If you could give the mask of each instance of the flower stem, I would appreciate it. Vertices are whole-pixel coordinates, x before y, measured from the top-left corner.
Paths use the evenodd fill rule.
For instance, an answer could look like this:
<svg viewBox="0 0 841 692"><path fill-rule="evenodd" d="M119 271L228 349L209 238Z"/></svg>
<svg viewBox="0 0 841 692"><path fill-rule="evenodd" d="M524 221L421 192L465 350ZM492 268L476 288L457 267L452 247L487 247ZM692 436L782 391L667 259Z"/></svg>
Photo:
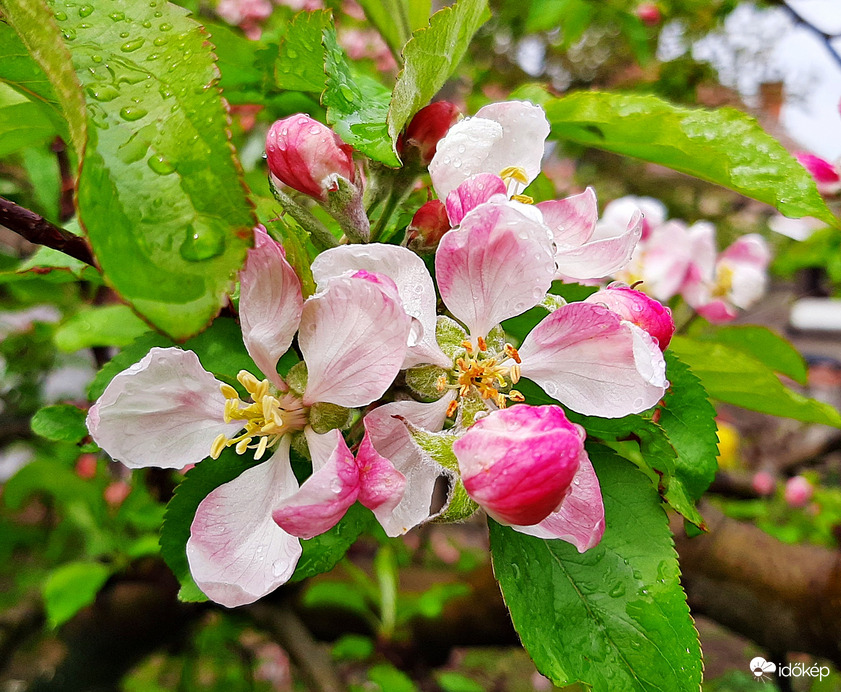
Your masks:
<svg viewBox="0 0 841 692"><path fill-rule="evenodd" d="M306 209L275 185L274 181L269 176L269 185L274 197L282 206L284 211L294 218L303 229L309 233L314 244L319 250L323 250L338 246L339 242L327 228Z"/></svg>

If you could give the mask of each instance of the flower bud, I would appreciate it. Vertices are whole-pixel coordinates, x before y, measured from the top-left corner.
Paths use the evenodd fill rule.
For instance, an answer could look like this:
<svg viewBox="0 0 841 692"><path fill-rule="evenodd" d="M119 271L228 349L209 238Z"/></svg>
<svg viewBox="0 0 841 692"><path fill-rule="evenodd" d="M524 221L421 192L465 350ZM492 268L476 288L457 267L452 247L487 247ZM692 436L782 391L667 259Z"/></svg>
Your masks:
<svg viewBox="0 0 841 692"><path fill-rule="evenodd" d="M628 321L643 329L656 340L661 351L665 351L675 331L675 326L669 308L642 292L624 285L612 285L598 291L587 298L586 302L601 304L620 316L624 320Z"/></svg>
<svg viewBox="0 0 841 692"><path fill-rule="evenodd" d="M754 491L759 495L763 497L773 495L776 487L776 481L773 475L767 471L757 471L754 475L751 481L751 485Z"/></svg>
<svg viewBox="0 0 841 692"><path fill-rule="evenodd" d="M807 505L811 499L814 492L814 488L810 482L802 476L796 476L789 479L786 484L784 493L785 501L790 507L797 508L801 508Z"/></svg>
<svg viewBox="0 0 841 692"><path fill-rule="evenodd" d="M419 254L426 254L434 252L443 236L451 227L446 208L443 202L439 200L432 200L419 207L407 229L408 247Z"/></svg>
<svg viewBox="0 0 841 692"><path fill-rule="evenodd" d="M453 446L464 486L469 496L486 510L489 515L503 523L516 526L536 525L557 509L568 492L579 465L579 457L583 449L584 430L569 421L560 407L517 405L510 408L497 410L476 421Z"/></svg>
<svg viewBox="0 0 841 692"><path fill-rule="evenodd" d="M352 184L355 177L355 169L352 155L353 149L342 141L331 129L304 114L297 114L273 123L268 133L266 143L266 151L270 172L283 183L296 190L322 201L326 201L328 191L339 189L338 179L343 178Z"/></svg>
<svg viewBox="0 0 841 692"><path fill-rule="evenodd" d="M638 18L647 26L656 26L661 22L662 16L660 11L656 4L652 3L641 3L636 8L635 12Z"/></svg>
<svg viewBox="0 0 841 692"><path fill-rule="evenodd" d="M79 456L76 463L75 470L77 476L85 480L89 480L95 477L97 468L97 458L95 454L86 453Z"/></svg>
<svg viewBox="0 0 841 692"><path fill-rule="evenodd" d="M461 115L457 107L452 103L445 101L439 101L426 106L417 113L411 121L405 131L399 138L397 144L397 150L400 157L406 161L416 161L423 166L428 166L435 154L438 142L444 137L452 125L460 119Z"/></svg>

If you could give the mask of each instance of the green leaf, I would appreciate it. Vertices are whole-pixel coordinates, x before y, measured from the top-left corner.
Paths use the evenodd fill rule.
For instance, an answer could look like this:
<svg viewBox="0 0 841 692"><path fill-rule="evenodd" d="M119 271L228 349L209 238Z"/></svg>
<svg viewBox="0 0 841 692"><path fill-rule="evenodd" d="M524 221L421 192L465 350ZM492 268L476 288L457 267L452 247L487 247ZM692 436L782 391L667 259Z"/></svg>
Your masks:
<svg viewBox="0 0 841 692"><path fill-rule="evenodd" d="M56 16L67 16L61 23L64 34L77 37L67 42L76 72L89 99L89 139L81 169L77 199L79 215L106 279L139 314L175 338L185 338L201 330L217 313L245 257L255 222L227 136L227 115L216 84L218 74L205 32L183 9L169 3L129 0L116 7L106 0L93 0L83 6L55 2Z"/></svg>
<svg viewBox="0 0 841 692"><path fill-rule="evenodd" d="M788 217L813 216L833 225L839 224L817 191L813 178L780 143L763 131L752 117L731 108L712 110L692 109L676 106L651 95L580 92L546 102L545 108L555 136L604 150L653 162L734 190L744 195L772 205Z"/></svg>
<svg viewBox="0 0 841 692"><path fill-rule="evenodd" d="M326 88L322 96L322 103L327 109L327 121L344 141L371 158L391 166L399 166L399 160L394 152L390 141L386 122L391 94L388 89L372 78L362 75L354 78L346 58L336 39L335 28L331 25L322 30L325 53L324 71L327 77Z"/></svg>
<svg viewBox="0 0 841 692"><path fill-rule="evenodd" d="M747 353L719 343L700 342L684 337L674 337L669 348L689 366L713 399L763 413L794 419L809 423L818 423L841 428L841 414L831 405L801 395L784 386L772 369Z"/></svg>
<svg viewBox="0 0 841 692"><path fill-rule="evenodd" d="M395 56L399 56L401 50L409 39L414 28L410 24L408 0L360 0L359 4L362 8L368 21L372 24L381 35Z"/></svg>
<svg viewBox="0 0 841 692"><path fill-rule="evenodd" d="M403 48L404 66L397 80L388 114L388 133L393 143L415 113L428 104L456 69L475 33L490 17L487 0L458 0L452 6L441 9L430 18L428 27L415 31L412 38Z"/></svg>
<svg viewBox="0 0 841 692"><path fill-rule="evenodd" d="M700 340L717 342L751 355L772 370L788 377L803 385L807 384L807 366L802 356L787 340L765 327L754 325L729 325L698 336Z"/></svg>
<svg viewBox="0 0 841 692"><path fill-rule="evenodd" d="M56 20L69 15L59 11L54 15L41 0L4 0L3 9L4 17L18 35L16 37L0 22L0 77L30 98L42 102L47 109L53 122L80 157L87 141L85 101L63 39L75 38L74 28L66 26L59 27Z"/></svg>
<svg viewBox="0 0 841 692"><path fill-rule="evenodd" d="M595 9L585 0L531 0L525 24L525 32L530 33L549 31L562 26L562 48L568 48L579 40L592 21Z"/></svg>
<svg viewBox="0 0 841 692"><path fill-rule="evenodd" d="M547 541L522 534L490 521L490 531L493 565L514 624L539 671L561 686L577 681L591 686L595 692L662 692L696 692L700 688L702 667L698 638L679 581L679 569L667 519L657 495L646 478L630 464L601 449L591 448L589 452L600 481L605 507L606 531L599 545L580 555L571 544L558 540Z"/></svg>
<svg viewBox="0 0 841 692"><path fill-rule="evenodd" d="M291 21L282 40L275 66L275 79L277 87L284 90L321 93L325 86L323 30L332 25L331 13L325 10L310 12L299 12Z"/></svg>
<svg viewBox="0 0 841 692"><path fill-rule="evenodd" d="M340 522L327 532L308 540L302 540L303 552L293 575L290 581L298 581L330 570L340 560L362 532L371 524L373 515L357 502L348 511Z"/></svg>
<svg viewBox="0 0 841 692"><path fill-rule="evenodd" d="M88 435L85 423L86 413L75 406L64 404L59 404L46 407L39 410L32 418L31 425L33 432L44 438L55 441L78 442Z"/></svg>
<svg viewBox="0 0 841 692"><path fill-rule="evenodd" d="M404 673L390 664L379 664L371 667L368 671L369 680L379 686L382 692L418 692L418 689L409 677Z"/></svg>
<svg viewBox="0 0 841 692"><path fill-rule="evenodd" d="M129 307L124 305L93 306L82 310L58 327L54 336L54 342L59 349L66 352L73 352L80 349L98 346L125 346L133 342L136 338L149 331L149 327L133 313Z"/></svg>
<svg viewBox="0 0 841 692"><path fill-rule="evenodd" d="M485 692L485 687L469 677L453 671L439 671L436 675L436 679L439 685L444 692Z"/></svg>
<svg viewBox="0 0 841 692"><path fill-rule="evenodd" d="M677 453L673 474L668 480L666 499L671 500L676 494L681 500L685 494L691 500L698 500L713 481L717 469L718 443L715 411L700 381L674 353L666 350L667 375L671 385L665 396L658 423L666 433L669 441ZM684 516L689 516L678 508Z"/></svg>
<svg viewBox="0 0 841 692"><path fill-rule="evenodd" d="M97 594L111 574L111 568L99 562L78 561L62 565L51 572L44 583L42 591L49 625L56 628L71 618L82 608L94 602Z"/></svg>
<svg viewBox="0 0 841 692"><path fill-rule="evenodd" d="M55 136L56 128L42 107L36 103L32 102L7 85L0 83L0 157L4 157L10 154L43 142Z"/></svg>

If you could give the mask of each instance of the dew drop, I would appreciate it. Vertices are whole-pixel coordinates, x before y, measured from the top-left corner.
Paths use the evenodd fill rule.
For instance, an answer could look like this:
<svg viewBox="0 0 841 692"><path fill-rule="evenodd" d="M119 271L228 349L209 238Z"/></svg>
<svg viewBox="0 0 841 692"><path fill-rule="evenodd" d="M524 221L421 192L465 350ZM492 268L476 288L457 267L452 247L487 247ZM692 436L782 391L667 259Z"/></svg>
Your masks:
<svg viewBox="0 0 841 692"><path fill-rule="evenodd" d="M224 235L218 229L205 225L199 226L191 224L187 227L185 239L179 249L181 256L188 261L201 261L210 259L222 253L225 247Z"/></svg>
<svg viewBox="0 0 841 692"><path fill-rule="evenodd" d="M141 37L133 40L128 41L120 46L120 50L127 53L135 51L142 47L145 42L144 38Z"/></svg>
<svg viewBox="0 0 841 692"><path fill-rule="evenodd" d="M521 575L521 572L519 567L516 563L512 563L511 566L512 571L512 575L515 580L519 580Z"/></svg>
<svg viewBox="0 0 841 692"><path fill-rule="evenodd" d="M66 40L71 41L76 38L76 31L71 28L63 30L62 34Z"/></svg>
<svg viewBox="0 0 841 692"><path fill-rule="evenodd" d="M122 12L114 12L110 14L109 13L110 20L111 18L114 22L123 21L125 18L125 14Z"/></svg>
<svg viewBox="0 0 841 692"><path fill-rule="evenodd" d="M610 589L609 595L614 598L619 598L625 594L625 586L623 583L619 582Z"/></svg>
<svg viewBox="0 0 841 692"><path fill-rule="evenodd" d="M155 11L154 13L154 17L159 18L162 16L162 12L158 11Z"/></svg>
<svg viewBox="0 0 841 692"><path fill-rule="evenodd" d="M172 25L169 23L163 22L165 23L160 24L159 29L164 32L170 31L172 29Z"/></svg>
<svg viewBox="0 0 841 692"><path fill-rule="evenodd" d="M101 102L107 102L112 100L118 96L119 92L117 88L108 84L90 85L86 90L89 95L94 99Z"/></svg>
<svg viewBox="0 0 841 692"><path fill-rule="evenodd" d="M298 52L291 48L289 48L286 52L287 57L294 60L298 57Z"/></svg>
<svg viewBox="0 0 841 692"><path fill-rule="evenodd" d="M93 62L97 64L102 63L103 59L102 56L98 55L93 55L91 58Z"/></svg>
<svg viewBox="0 0 841 692"><path fill-rule="evenodd" d="M151 28L151 21L147 21L149 20L142 22L142 26L145 28Z"/></svg>
<svg viewBox="0 0 841 692"><path fill-rule="evenodd" d="M153 44L156 46L162 46L166 44L168 40L166 36L161 36L154 39Z"/></svg>
<svg viewBox="0 0 841 692"><path fill-rule="evenodd" d="M130 36L129 32L125 31L123 33L122 31L119 35L120 38L128 38L129 34Z"/></svg>
<svg viewBox="0 0 841 692"><path fill-rule="evenodd" d="M93 13L94 9L93 5L88 4L84 4L78 9L79 16L83 18L88 16Z"/></svg>
<svg viewBox="0 0 841 692"><path fill-rule="evenodd" d="M136 106L128 106L120 109L120 116L125 120L132 122L140 119L147 115L147 110Z"/></svg>
<svg viewBox="0 0 841 692"><path fill-rule="evenodd" d="M66 13L59 11L60 12L56 12L55 16L58 21L64 21L68 18L67 17Z"/></svg>
<svg viewBox="0 0 841 692"><path fill-rule="evenodd" d="M167 175L175 171L175 168L167 159L160 155L154 155L149 158L147 162L151 170L152 170L159 175Z"/></svg>

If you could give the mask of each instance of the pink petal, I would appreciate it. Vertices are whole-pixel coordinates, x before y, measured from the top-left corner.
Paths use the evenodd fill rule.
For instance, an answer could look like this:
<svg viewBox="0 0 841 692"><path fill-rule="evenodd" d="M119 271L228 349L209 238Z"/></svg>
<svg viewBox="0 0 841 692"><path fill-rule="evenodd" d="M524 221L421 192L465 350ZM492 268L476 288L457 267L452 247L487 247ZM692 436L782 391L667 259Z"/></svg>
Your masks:
<svg viewBox="0 0 841 692"><path fill-rule="evenodd" d="M555 310L533 329L519 349L522 375L534 381L550 396L580 413L611 418L647 410L662 398L668 383L665 379L665 365L662 354L648 334L602 306L585 303L571 303Z"/></svg>
<svg viewBox="0 0 841 692"><path fill-rule="evenodd" d="M495 411L475 422L453 446L464 486L469 496L498 521L511 525L533 525L545 519L560 503L568 491L578 468L578 459L584 445L581 428L570 423L560 406L537 406L517 405L510 408Z"/></svg>
<svg viewBox="0 0 841 692"><path fill-rule="evenodd" d="M723 300L719 299L715 299L696 307L696 311L705 319L714 324L726 323L735 319L738 315L738 310L734 307Z"/></svg>
<svg viewBox="0 0 841 692"><path fill-rule="evenodd" d="M286 387L276 370L279 358L288 350L300 322L303 304L300 282L293 269L286 260L282 246L271 239L262 227L255 228L255 247L248 251L248 257L245 267L240 273L241 288L239 310L244 342L249 354L263 374L274 384L285 391Z"/></svg>
<svg viewBox="0 0 841 692"><path fill-rule="evenodd" d="M386 517L393 513L403 497L407 483L406 477L394 467L391 461L378 454L371 441L370 436L366 434L361 444L357 458L359 464L360 484L359 501L366 507L372 510L377 518Z"/></svg>
<svg viewBox="0 0 841 692"><path fill-rule="evenodd" d="M563 500L558 508L539 524L531 526L512 526L518 532L544 539L560 539L571 543L582 553L598 544L602 537L605 529L604 508L598 479L585 450L582 450L579 457L579 466L569 493Z"/></svg>
<svg viewBox="0 0 841 692"><path fill-rule="evenodd" d="M303 403L327 402L349 407L364 406L379 398L393 382L405 359L412 320L405 312L392 282L383 276L390 285L368 273L361 275L336 277L329 281L325 290L309 298L304 305L299 336L299 344L308 368L308 381Z"/></svg>
<svg viewBox="0 0 841 692"><path fill-rule="evenodd" d="M405 357L402 367L407 368L423 363L429 363L447 367L451 366L451 360L445 356L438 346L435 336L436 328L436 306L437 300L432 279L421 258L403 247L375 243L367 245L345 245L322 252L314 261L312 266L313 276L321 290L330 278L362 270L383 274L394 281L406 313L416 320L412 330L422 332L419 341L415 338Z"/></svg>
<svg viewBox="0 0 841 692"><path fill-rule="evenodd" d="M770 262L771 258L771 253L764 238L757 234L747 234L739 238L720 254L720 259L736 262L764 271Z"/></svg>
<svg viewBox="0 0 841 692"><path fill-rule="evenodd" d="M673 220L653 229L643 249L641 276L633 279L643 278L644 283L642 288L653 297L661 301L666 301L679 292L693 258L692 245L688 229L683 222Z"/></svg>
<svg viewBox="0 0 841 692"><path fill-rule="evenodd" d="M337 524L357 498L360 484L359 471L353 456L339 431L335 429L320 436L307 427L305 433L313 461L313 474L305 481L297 492L287 498L277 506L272 514L273 519L284 531L299 538L308 539L325 532Z"/></svg>
<svg viewBox="0 0 841 692"><path fill-rule="evenodd" d="M543 202L536 205L543 215L544 222L552 232L556 243L565 246L577 247L589 240L594 233L598 219L598 211L596 195L593 189L588 187L585 192L562 199Z"/></svg>
<svg viewBox="0 0 841 692"><path fill-rule="evenodd" d="M289 437L286 437L272 458L247 470L234 480L215 489L200 504L191 527L191 535L187 545L187 555L192 576L201 590L212 600L229 608L254 602L277 588L291 577L302 551L299 540L280 529L271 518L272 509L298 487L289 462Z"/></svg>
<svg viewBox="0 0 841 692"><path fill-rule="evenodd" d="M447 214L452 226L458 226L467 213L479 205L490 200L495 195L507 196L507 187L503 180L497 175L489 173L480 173L469 178L448 194L446 200Z"/></svg>
<svg viewBox="0 0 841 692"><path fill-rule="evenodd" d="M619 227L625 227L628 220L638 208L643 213L642 240L646 240L655 229L665 223L667 216L667 209L661 201L651 197L626 196L612 201L607 204L602 215L602 222Z"/></svg>
<svg viewBox="0 0 841 692"><path fill-rule="evenodd" d="M584 302L603 305L618 315L623 319L637 325L649 333L656 341L661 351L665 351L675 331L675 327L670 309L641 291L633 289L627 286L613 284L587 297Z"/></svg>
<svg viewBox="0 0 841 692"><path fill-rule="evenodd" d="M536 211L526 206L513 203L492 201L478 207L465 216L460 227L444 235L436 255L436 276L443 301L454 316L467 326L472 338L482 337L503 320L521 314L541 301L550 287L555 270L554 251L548 230L541 222L527 215Z"/></svg>
<svg viewBox="0 0 841 692"><path fill-rule="evenodd" d="M173 348L154 348L140 361L115 377L88 413L87 426L95 442L111 456L132 468L150 467L177 468L197 463L209 456L213 441L221 433L230 436L243 427L240 422L224 423L225 398L220 391L220 382L203 369L195 353Z"/></svg>
<svg viewBox="0 0 841 692"><path fill-rule="evenodd" d="M611 275L628 264L641 235L642 225L642 214L637 210L628 223L627 227L616 235L612 235L617 229L609 225L601 224L597 225L595 233L589 241L578 247L558 245L556 259L558 267L558 275L583 280L592 279Z"/></svg>
<svg viewBox="0 0 841 692"><path fill-rule="evenodd" d="M441 430L446 419L446 411L455 394L449 393L440 400L432 403L401 401L379 406L364 417L365 436L357 454L357 462L361 469L369 466L376 467L386 461L405 477L405 488L399 501L393 509L383 506L373 510L375 515L387 534L392 537L403 534L431 517L430 509L434 487L438 478L446 473L445 469L430 458L414 441L406 425L406 421L419 428L434 432Z"/></svg>

